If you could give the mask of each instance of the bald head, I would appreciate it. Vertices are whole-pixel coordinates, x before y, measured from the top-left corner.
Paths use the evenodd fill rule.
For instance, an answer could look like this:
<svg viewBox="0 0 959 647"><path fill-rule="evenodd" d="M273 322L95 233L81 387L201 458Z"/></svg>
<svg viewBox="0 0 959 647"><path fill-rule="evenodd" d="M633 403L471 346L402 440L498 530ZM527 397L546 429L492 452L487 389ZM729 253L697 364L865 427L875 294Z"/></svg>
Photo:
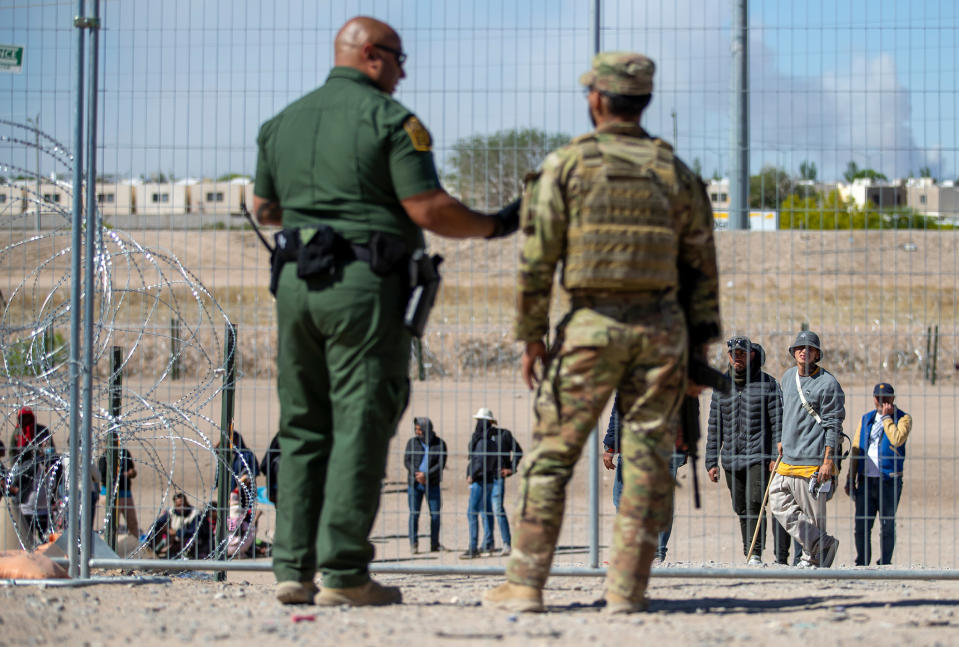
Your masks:
<svg viewBox="0 0 959 647"><path fill-rule="evenodd" d="M338 32L334 42L336 65L350 66L361 59L361 51L363 46L367 44L375 44L390 38L399 41L399 36L389 25L373 18L364 16L359 16L351 19L344 24Z"/></svg>
<svg viewBox="0 0 959 647"><path fill-rule="evenodd" d="M399 57L402 50L402 43L396 31L386 23L367 16L358 16L347 21L338 32L334 42L334 65L354 68L369 76L383 91L392 94L399 80L405 76Z"/></svg>

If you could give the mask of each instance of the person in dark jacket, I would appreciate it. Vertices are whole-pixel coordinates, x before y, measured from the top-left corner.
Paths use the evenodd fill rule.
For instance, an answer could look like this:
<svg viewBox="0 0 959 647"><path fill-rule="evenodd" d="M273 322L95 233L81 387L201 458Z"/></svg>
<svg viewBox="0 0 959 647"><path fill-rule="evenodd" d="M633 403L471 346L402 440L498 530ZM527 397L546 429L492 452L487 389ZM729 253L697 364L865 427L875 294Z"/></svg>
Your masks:
<svg viewBox="0 0 959 647"><path fill-rule="evenodd" d="M782 431L782 395L776 379L761 370L764 353L759 345L740 335L727 340L729 374L734 388L728 393L713 392L711 399L706 443L705 464L711 482L719 482L719 462L724 470L733 508L739 518L743 543L743 553L750 565L761 565L766 533L766 519L761 507L770 472L774 469L776 450ZM774 519L775 548L777 562L784 564L788 561L789 536ZM760 526L759 536L751 554L747 555L758 522Z"/></svg>
<svg viewBox="0 0 959 647"><path fill-rule="evenodd" d="M410 438L404 451L404 464L408 472L409 536L412 554L418 554L418 524L423 498L426 497L430 512L430 552L436 552L442 549L440 543L441 477L446 465L448 454L446 443L435 433L432 421L426 417L415 417L414 422L414 437Z"/></svg>
<svg viewBox="0 0 959 647"><path fill-rule="evenodd" d="M603 441L604 446L603 463L607 470L615 470L613 490L613 505L618 511L621 495L623 490L622 457L620 453L621 421L621 414L619 410L619 396L618 391L615 396L611 413L609 419L606 434ZM665 530L659 533L658 544L653 564L660 565L666 560L668 542L671 534L672 516L670 514L670 524ZM670 466L671 477L675 480L679 468L687 463L687 454L674 448Z"/></svg>
<svg viewBox="0 0 959 647"><path fill-rule="evenodd" d="M509 430L497 427L495 419L490 409L481 407L473 417L477 422L469 444L467 475L467 482L470 486L470 495L468 509L469 535L469 549L459 557L466 559L479 557L478 540L478 515L483 512L484 538L483 551L491 555L495 552L493 533L494 514L499 525L503 546L501 554L505 556L511 553L511 534L503 503L505 479L515 472L523 454L522 449Z"/></svg>

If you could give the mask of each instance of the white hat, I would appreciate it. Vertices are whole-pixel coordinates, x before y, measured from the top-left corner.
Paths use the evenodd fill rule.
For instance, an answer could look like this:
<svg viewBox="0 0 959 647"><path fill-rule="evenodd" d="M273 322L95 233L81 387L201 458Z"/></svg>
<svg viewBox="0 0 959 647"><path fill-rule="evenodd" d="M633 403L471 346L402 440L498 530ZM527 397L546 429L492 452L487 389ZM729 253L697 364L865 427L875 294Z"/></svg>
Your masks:
<svg viewBox="0 0 959 647"><path fill-rule="evenodd" d="M480 407L474 415L473 418L476 419L482 419L489 420L493 422L497 422L496 421L490 408Z"/></svg>

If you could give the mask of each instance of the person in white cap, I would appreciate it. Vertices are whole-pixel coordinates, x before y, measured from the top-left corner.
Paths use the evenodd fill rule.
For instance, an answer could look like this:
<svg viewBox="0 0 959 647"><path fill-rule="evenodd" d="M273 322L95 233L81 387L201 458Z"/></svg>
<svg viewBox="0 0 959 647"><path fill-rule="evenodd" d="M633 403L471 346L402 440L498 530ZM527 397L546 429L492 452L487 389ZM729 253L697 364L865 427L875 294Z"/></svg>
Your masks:
<svg viewBox="0 0 959 647"><path fill-rule="evenodd" d="M461 555L461 559L471 559L480 556L478 540L478 516L483 513L484 538L482 551L494 555L493 522L494 514L499 525L503 546L501 555L509 555L511 551L511 538L509 525L503 504L505 479L515 473L523 454L522 449L509 430L496 426L496 420L491 410L481 406L474 416L476 423L469 445L466 479L471 488L468 507L469 549Z"/></svg>

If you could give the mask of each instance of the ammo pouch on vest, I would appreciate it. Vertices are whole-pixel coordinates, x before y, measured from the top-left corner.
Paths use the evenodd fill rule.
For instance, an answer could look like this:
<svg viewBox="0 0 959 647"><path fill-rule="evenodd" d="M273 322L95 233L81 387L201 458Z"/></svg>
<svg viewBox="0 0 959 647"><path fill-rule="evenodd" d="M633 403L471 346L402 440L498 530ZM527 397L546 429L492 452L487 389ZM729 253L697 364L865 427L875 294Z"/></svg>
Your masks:
<svg viewBox="0 0 959 647"><path fill-rule="evenodd" d="M652 140L633 140L610 146L612 153L604 153L594 137L584 137L575 144L582 157L569 180L567 191L569 202L569 223L562 277L563 286L569 290L649 291L676 288L679 282L676 261L678 245L677 221L672 210L673 198L679 190L672 151Z"/></svg>
<svg viewBox="0 0 959 647"><path fill-rule="evenodd" d="M443 257L439 255L427 256L423 249L416 249L409 260L410 294L404 318L404 325L415 337L421 337L424 333L429 314L433 306L440 282L439 265L443 262Z"/></svg>

